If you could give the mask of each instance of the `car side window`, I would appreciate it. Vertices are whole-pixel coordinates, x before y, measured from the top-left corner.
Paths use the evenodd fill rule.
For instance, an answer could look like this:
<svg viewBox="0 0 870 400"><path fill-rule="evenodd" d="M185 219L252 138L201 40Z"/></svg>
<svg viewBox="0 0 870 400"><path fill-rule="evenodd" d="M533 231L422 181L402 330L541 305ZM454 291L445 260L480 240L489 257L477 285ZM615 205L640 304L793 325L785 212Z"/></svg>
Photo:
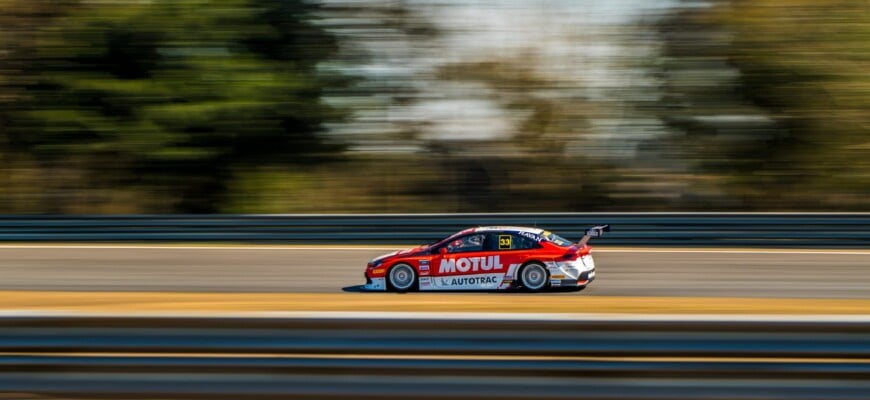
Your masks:
<svg viewBox="0 0 870 400"><path fill-rule="evenodd" d="M535 249L541 246L534 240L530 238L522 236L516 235L512 235L513 237L512 249Z"/></svg>
<svg viewBox="0 0 870 400"><path fill-rule="evenodd" d="M471 234L451 241L447 246L448 253L456 253L467 252L482 251L486 237L482 232L478 234Z"/></svg>
<svg viewBox="0 0 870 400"><path fill-rule="evenodd" d="M530 238L514 234L504 233L499 233L497 240L498 250L517 250L534 249L540 247L536 241Z"/></svg>

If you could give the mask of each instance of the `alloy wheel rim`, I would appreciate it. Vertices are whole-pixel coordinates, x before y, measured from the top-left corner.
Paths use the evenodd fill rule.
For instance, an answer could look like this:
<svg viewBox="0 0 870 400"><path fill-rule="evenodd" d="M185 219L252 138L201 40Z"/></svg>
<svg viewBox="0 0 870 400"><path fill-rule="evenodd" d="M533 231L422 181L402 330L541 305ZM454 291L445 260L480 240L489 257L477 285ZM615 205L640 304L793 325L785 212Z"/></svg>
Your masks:
<svg viewBox="0 0 870 400"><path fill-rule="evenodd" d="M524 278L523 280L525 285L530 288L535 289L542 287L544 283L545 278L545 274L541 271L540 267L532 266L527 269L524 273Z"/></svg>
<svg viewBox="0 0 870 400"><path fill-rule="evenodd" d="M412 275L408 268L403 266L401 266L391 271L392 282L394 286L401 289L405 289L411 285Z"/></svg>

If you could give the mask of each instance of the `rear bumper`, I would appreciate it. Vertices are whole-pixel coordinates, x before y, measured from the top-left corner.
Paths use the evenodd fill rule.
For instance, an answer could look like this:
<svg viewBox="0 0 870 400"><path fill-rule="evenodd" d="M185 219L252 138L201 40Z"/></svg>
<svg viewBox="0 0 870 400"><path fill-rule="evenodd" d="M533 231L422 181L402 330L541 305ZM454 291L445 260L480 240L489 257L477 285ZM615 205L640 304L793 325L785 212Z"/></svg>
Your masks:
<svg viewBox="0 0 870 400"><path fill-rule="evenodd" d="M580 288L584 287L589 284L595 280L595 270L581 272L577 279L568 279L550 280L551 287L573 287Z"/></svg>
<svg viewBox="0 0 870 400"><path fill-rule="evenodd" d="M550 286L555 288L562 287L584 287L595 280L595 265L590 254L583 257L573 261L556 261L547 263L550 273Z"/></svg>
<svg viewBox="0 0 870 400"><path fill-rule="evenodd" d="M575 282L575 286L584 286L594 281L596 276L594 268L591 270L582 272Z"/></svg>

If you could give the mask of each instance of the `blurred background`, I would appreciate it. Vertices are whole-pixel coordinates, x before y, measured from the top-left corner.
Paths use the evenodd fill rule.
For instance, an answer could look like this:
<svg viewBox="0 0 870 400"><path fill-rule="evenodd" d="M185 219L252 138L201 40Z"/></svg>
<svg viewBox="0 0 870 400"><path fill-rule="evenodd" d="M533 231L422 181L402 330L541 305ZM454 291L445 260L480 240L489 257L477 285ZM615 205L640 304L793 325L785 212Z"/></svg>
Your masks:
<svg viewBox="0 0 870 400"><path fill-rule="evenodd" d="M0 0L0 213L293 213L702 210L869 211L870 203L870 6L866 1L750 0L715 1L579 0Z"/></svg>

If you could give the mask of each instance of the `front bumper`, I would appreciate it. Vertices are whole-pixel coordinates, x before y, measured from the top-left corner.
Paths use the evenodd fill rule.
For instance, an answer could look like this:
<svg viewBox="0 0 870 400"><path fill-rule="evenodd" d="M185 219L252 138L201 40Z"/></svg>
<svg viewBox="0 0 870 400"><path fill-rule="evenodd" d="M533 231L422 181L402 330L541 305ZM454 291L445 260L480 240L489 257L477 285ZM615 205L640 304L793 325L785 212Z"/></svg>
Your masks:
<svg viewBox="0 0 870 400"><path fill-rule="evenodd" d="M366 282L365 286L364 284L361 290L372 291L386 291L386 285L384 277L377 277L373 278L368 276L368 274L365 274Z"/></svg>

